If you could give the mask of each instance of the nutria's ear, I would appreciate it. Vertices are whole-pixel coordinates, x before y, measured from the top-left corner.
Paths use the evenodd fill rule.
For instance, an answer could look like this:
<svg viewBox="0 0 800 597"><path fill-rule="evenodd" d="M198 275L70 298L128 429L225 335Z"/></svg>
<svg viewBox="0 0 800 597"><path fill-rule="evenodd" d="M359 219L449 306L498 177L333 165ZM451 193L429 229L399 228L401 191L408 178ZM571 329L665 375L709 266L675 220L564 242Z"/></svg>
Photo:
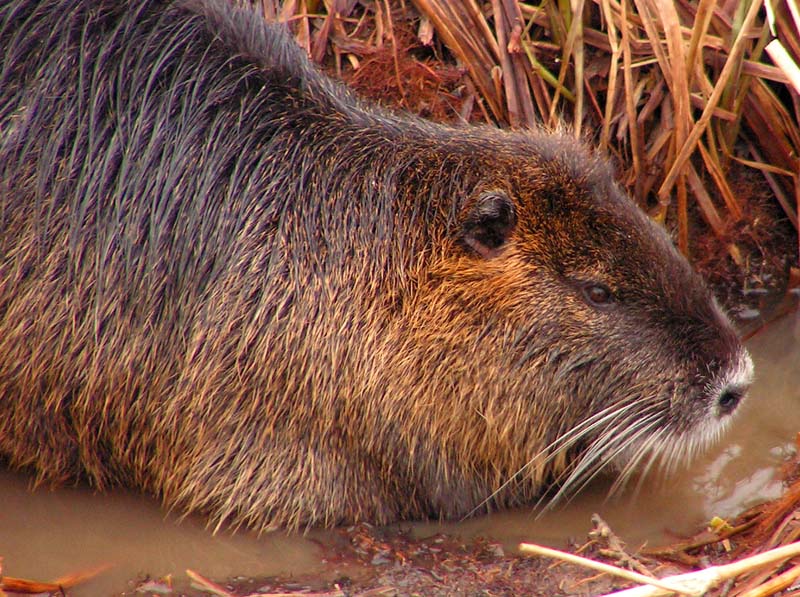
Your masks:
<svg viewBox="0 0 800 597"><path fill-rule="evenodd" d="M472 249L485 258L493 257L508 240L516 224L516 215L513 203L507 195L500 191L492 191L483 194L470 209L463 220L461 233L463 242Z"/></svg>

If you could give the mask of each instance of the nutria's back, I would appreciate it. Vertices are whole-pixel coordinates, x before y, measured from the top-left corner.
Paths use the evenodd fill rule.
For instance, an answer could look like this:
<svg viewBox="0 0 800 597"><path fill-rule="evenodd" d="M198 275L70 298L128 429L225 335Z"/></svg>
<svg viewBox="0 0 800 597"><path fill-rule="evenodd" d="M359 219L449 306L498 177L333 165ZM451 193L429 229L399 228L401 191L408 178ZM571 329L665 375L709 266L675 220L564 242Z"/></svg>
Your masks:
<svg viewBox="0 0 800 597"><path fill-rule="evenodd" d="M98 487L121 483L161 495L167 503L258 528L459 515L533 500L554 482L572 491L607 465L618 467L625 479L640 463L674 466L711 441L731 417L751 380L751 361L707 289L665 236L620 192L604 162L566 136L539 131L512 134L487 127L449 128L368 106L312 68L284 30L219 0L177 3L62 0L15 0L0 7L0 43L6 50L0 85L0 453L14 467L30 467L43 481L84 478Z"/></svg>

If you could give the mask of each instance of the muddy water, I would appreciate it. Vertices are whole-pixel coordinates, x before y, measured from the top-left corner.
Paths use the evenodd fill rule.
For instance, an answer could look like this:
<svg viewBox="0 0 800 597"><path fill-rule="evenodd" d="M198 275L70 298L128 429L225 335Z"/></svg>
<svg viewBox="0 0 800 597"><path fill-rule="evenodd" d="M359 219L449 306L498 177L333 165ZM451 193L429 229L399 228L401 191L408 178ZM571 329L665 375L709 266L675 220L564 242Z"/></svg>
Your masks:
<svg viewBox="0 0 800 597"><path fill-rule="evenodd" d="M123 492L97 496L84 488L29 491L26 477L0 471L0 555L5 575L48 580L109 562L115 567L70 595L105 595L129 589L128 581L145 573L157 578L172 574L180 585L184 569L191 568L217 580L241 576L295 575L326 572L319 544L330 540L330 534L316 533L304 538L277 533L258 538L247 533L211 535L197 518L180 521L164 513L152 499ZM712 516L730 517L755 503L778 496L781 491L778 468L792 451L795 435L800 429L800 314L781 320L748 342L756 364L757 382L741 414L722 444L688 469L667 480L647 480L637 494L604 501L606 486L599 484L566 505L537 518L530 510L504 512L454 525L413 524L413 533L422 536L438 532L488 536L511 547L523 539L558 545L570 537L584 538L592 512L599 512L629 544L666 541L671 533L692 532Z"/></svg>
<svg viewBox="0 0 800 597"><path fill-rule="evenodd" d="M62 576L108 564L113 566L99 577L72 591L70 595L108 595L129 589L126 581L147 574L156 579L172 574L180 582L186 568L194 569L212 578L224 579L239 576L261 576L314 572L321 567L319 548L308 538L278 534L256 537L246 533L212 535L199 519L178 520L164 512L154 500L126 492L98 495L84 488L29 491L28 479L4 472L0 476L0 554L5 575L51 582Z"/></svg>

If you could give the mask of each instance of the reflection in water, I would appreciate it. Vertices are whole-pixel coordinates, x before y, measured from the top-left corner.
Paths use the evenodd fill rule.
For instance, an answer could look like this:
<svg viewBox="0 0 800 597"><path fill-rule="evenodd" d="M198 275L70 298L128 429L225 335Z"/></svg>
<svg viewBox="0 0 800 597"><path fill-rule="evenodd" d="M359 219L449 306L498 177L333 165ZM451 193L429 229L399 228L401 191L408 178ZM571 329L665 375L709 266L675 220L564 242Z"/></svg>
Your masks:
<svg viewBox="0 0 800 597"><path fill-rule="evenodd" d="M687 470L666 480L647 479L638 495L604 500L609 483L599 483L570 502L539 517L529 510L504 512L452 525L415 524L411 527L418 536L439 532L489 536L511 547L523 539L558 545L571 537L582 539L590 527L590 514L598 511L630 545L668 540L667 530L673 533L691 533L713 516L730 517L756 503L777 497L782 489L778 469L794 449L794 438L800 427L800 315L793 315L757 335L748 342L756 364L756 383L742 412L721 444ZM247 533L211 535L198 520L190 518L179 523L159 509L151 499L121 492L98 496L83 488L29 491L26 477L0 472L0 551L6 575L47 580L109 562L117 567L71 594L95 595L124 590L127 580L146 572L154 577L172 574L179 578L188 567L214 578L312 573L323 570L320 550L312 538L275 533L258 538ZM324 543L330 536L316 531L312 537Z"/></svg>

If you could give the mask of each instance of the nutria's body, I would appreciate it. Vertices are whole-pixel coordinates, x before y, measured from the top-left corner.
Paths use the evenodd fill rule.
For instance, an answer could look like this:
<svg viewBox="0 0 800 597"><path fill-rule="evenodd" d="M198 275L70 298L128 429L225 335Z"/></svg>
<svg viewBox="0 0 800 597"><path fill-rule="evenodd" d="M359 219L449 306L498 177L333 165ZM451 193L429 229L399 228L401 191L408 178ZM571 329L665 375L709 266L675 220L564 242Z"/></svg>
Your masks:
<svg viewBox="0 0 800 597"><path fill-rule="evenodd" d="M145 1L13 0L0 7L0 241L0 455L14 467L29 467L44 481L84 478L98 487L124 483L160 495L168 504L257 528L469 514L474 509L525 503L555 480L574 488L609 462L627 472L661 455L672 465L717 434L749 384L750 360L706 288L661 232L614 186L607 166L567 137L540 132L510 133L488 128L447 128L366 106L313 69L283 31L263 25L257 16L209 1L171 6Z"/></svg>

